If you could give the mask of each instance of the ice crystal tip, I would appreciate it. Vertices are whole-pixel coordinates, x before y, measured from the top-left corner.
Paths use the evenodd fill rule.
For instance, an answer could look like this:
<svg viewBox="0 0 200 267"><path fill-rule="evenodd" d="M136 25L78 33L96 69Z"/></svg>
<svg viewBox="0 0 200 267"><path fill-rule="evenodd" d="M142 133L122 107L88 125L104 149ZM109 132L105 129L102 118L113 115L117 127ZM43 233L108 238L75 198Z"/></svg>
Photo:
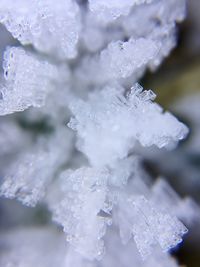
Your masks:
<svg viewBox="0 0 200 267"><path fill-rule="evenodd" d="M70 107L74 116L68 125L74 130L77 131L78 139L77 145L79 149L87 155L91 163L95 165L105 165L126 157L129 151L133 148L136 141L140 142L142 146L148 146L155 145L160 148L172 145L184 138L188 131L186 126L179 122L170 112L163 112L162 108L153 102L155 96L152 91L144 91L139 84L135 84L125 97L122 91L118 90L113 87L108 86L101 91L96 91L90 95L87 101L79 100L70 103ZM96 140L101 140L101 146L94 150Z"/></svg>

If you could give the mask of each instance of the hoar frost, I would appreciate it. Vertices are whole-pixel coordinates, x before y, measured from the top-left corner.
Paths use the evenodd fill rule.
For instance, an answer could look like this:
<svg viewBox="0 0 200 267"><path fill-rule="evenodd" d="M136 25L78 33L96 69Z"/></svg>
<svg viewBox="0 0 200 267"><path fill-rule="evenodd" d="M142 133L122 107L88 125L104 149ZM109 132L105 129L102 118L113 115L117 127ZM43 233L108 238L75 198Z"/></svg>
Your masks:
<svg viewBox="0 0 200 267"><path fill-rule="evenodd" d="M153 102L155 95L151 90L147 91L143 91L142 87L138 83L130 89L128 94L124 98L122 88L117 88L110 86L89 95L88 102L76 99L69 104L71 110L75 117L70 121L69 126L78 132L78 147L89 159L92 165L110 165L113 161L127 157L128 153L136 141L140 142L142 146L148 146L155 145L160 148L171 145L175 142L184 138L187 132L187 128L168 112L164 113L161 107ZM96 140L100 140L101 143L99 147ZM98 146L97 150L93 149ZM84 109L84 115L82 112Z"/></svg>
<svg viewBox="0 0 200 267"><path fill-rule="evenodd" d="M176 23L182 21L185 15L185 0L128 0L106 1L92 0L86 1L64 0L56 2L52 0L2 1L0 3L0 22L15 39L16 46L7 47L5 51L1 76L0 94L0 143L2 147L0 154L0 175L1 181L0 192L1 196L17 199L26 205L33 206L43 202L51 213L53 221L62 226L66 242L60 232L50 228L35 228L9 231L0 237L5 241L5 249L1 252L0 267L17 266L29 267L33 266L94 267L128 267L132 266L155 267L174 267L178 265L167 252L180 243L189 226L199 213L198 208L191 199L181 199L166 182L158 178L155 183L142 167L141 158L138 153L138 146L173 149L187 134L189 129L169 112L165 111L154 102L156 95L150 90L145 90L137 83L147 69L153 72L176 44ZM46 256L40 251L49 252ZM53 245L59 243L59 249ZM18 240L24 240L22 245ZM189 210L190 219L187 215Z"/></svg>

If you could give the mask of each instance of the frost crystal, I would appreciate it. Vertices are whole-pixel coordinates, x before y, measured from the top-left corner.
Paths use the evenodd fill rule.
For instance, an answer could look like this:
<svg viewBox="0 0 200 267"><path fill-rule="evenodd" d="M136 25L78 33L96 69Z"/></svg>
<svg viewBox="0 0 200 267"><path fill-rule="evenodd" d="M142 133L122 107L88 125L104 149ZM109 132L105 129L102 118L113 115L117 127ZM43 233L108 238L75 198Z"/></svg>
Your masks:
<svg viewBox="0 0 200 267"><path fill-rule="evenodd" d="M158 66L176 44L176 23L182 21L185 15L185 0L179 0L91 0L87 1L63 0L58 1L50 0L0 0L0 22L15 39L0 45L0 51L5 50L3 62L3 74L0 70L0 195L9 198L14 198L31 207L41 203L51 212L53 221L62 227L64 232L47 227L42 229L34 228L12 229L0 236L0 242L4 248L0 252L0 267L30 267L34 266L49 267L113 267L177 267L177 263L171 258L167 252L181 242L183 236L187 231L185 224L189 227L198 217L200 213L196 204L188 198L182 200L162 178L154 182L143 168L139 149L151 146L171 149L186 136L188 129L169 112L164 112L162 108L154 102L155 94L150 90L146 91L137 83L146 70L155 71Z"/></svg>
<svg viewBox="0 0 200 267"><path fill-rule="evenodd" d="M187 231L186 227L177 219L176 215L180 215L179 203L173 200L174 212L164 209L157 203L153 201L154 192L152 188L148 189L147 183L143 179L143 174L139 170L134 174L133 169L137 169L138 162L137 158L129 158L118 163L118 166L113 168L105 168L100 169L92 168L81 168L74 171L66 171L62 173L58 181L58 185L54 184L47 198L47 202L53 214L54 220L61 224L67 235L67 239L74 249L86 258L92 260L102 257L104 249L104 243L102 239L107 231L107 226L112 225L119 228L121 237L123 243L127 244L132 236L141 255L144 259L148 257L159 247L164 251L168 251L182 241L182 237ZM55 192L55 187L59 188L59 191Z"/></svg>
<svg viewBox="0 0 200 267"><path fill-rule="evenodd" d="M64 230L67 234L67 239L75 248L78 251L90 259L94 259L102 255L103 245L101 238L105 233L105 224L109 222L109 218L105 218L100 215L101 211L103 212L106 198L107 184L108 174L99 172L95 170L82 168L74 172L67 171L61 175L62 184L61 192L62 190L63 198L57 205L53 204L52 207L54 213L54 219L63 225Z"/></svg>
<svg viewBox="0 0 200 267"><path fill-rule="evenodd" d="M130 92L124 97L122 88L116 89L110 86L105 88L101 91L97 91L89 95L89 98L87 102L81 100L77 101L77 99L70 103L70 107L72 112L76 117L70 121L69 126L73 129L77 131L79 139L77 144L79 149L86 154L92 164L96 166L110 164L118 159L126 157L131 148L133 148L136 141L138 141L144 146L156 145L160 148L162 147L174 145L175 142L184 138L187 132L187 128L168 112L163 113L162 107L152 102L156 95L150 90L145 92L140 85L137 84L132 87ZM97 145L95 140L101 140L101 146L96 150L93 149Z"/></svg>
<svg viewBox="0 0 200 267"><path fill-rule="evenodd" d="M5 249L0 254L0 267L33 267L37 266L44 267L56 267L54 266L67 267L75 266L78 267L106 267L110 266L121 267L129 267L133 266L133 260L136 267L178 267L177 263L167 255L161 253L159 249L155 250L155 255L145 262L142 261L133 243L125 246L120 244L120 240L115 230L109 232L105 241L108 249L106 254L101 263L98 261L91 262L86 260L73 250L66 246L65 241L60 233L49 227L45 228L44 227L36 228L38 227L32 228L28 227L24 229L19 229L1 234L0 241L6 245ZM23 241L19 247L19 239Z"/></svg>
<svg viewBox="0 0 200 267"><path fill-rule="evenodd" d="M99 17L99 19L105 22L108 22L117 19L119 16L124 15L128 15L131 9L134 5L139 5L145 3L149 3L153 1L154 0L126 0L122 1L118 0L112 0L108 1L104 0L89 0L90 8L90 9L94 14L94 15Z"/></svg>
<svg viewBox="0 0 200 267"><path fill-rule="evenodd" d="M62 0L55 4L55 0L44 0L40 1L36 0L31 0L27 2L26 0L18 0L14 2L11 0L2 0L0 4L0 20L12 34L16 38L24 45L32 44L37 50L52 55L56 55L59 59L71 58L75 57L77 53L76 48L80 28L79 7L73 0Z"/></svg>
<svg viewBox="0 0 200 267"><path fill-rule="evenodd" d="M126 42L118 41L110 43L107 48L103 50L98 57L94 58L84 58L81 65L78 69L76 74L79 79L84 83L89 84L93 84L97 82L100 84L104 84L110 82L114 80L118 80L127 78L131 76L131 80L134 81L141 75L155 57L158 53L159 49L159 43L157 46L156 42L142 38L137 39L131 39ZM148 49L145 48L148 47Z"/></svg>
<svg viewBox="0 0 200 267"><path fill-rule="evenodd" d="M7 171L3 182L0 190L0 194L10 198L16 197L26 205L35 206L36 203L44 196L46 187L53 180L55 173L56 175L57 168L66 162L68 157L65 151L70 151L70 145L71 139L67 129L60 128L58 132L50 140L47 138L42 138L37 141L37 144L32 145L30 148L28 147L26 152L18 156L18 160L17 160L11 165ZM68 138L63 146L62 142L62 138Z"/></svg>
<svg viewBox="0 0 200 267"><path fill-rule="evenodd" d="M4 60L3 64L4 72L4 83L0 89L2 98L0 101L0 115L4 115L18 111L22 111L26 109L31 106L38 107L43 106L47 94L49 90L51 90L53 80L58 75L58 71L55 66L45 61L43 61L31 54L27 52L21 48L13 48L8 49L4 54Z"/></svg>
<svg viewBox="0 0 200 267"><path fill-rule="evenodd" d="M157 244L159 244L163 251L167 251L175 246L182 241L182 235L188 231L176 218L171 216L168 214L161 213L151 206L151 205L146 198L140 196L135 198L129 199L125 202L127 206L125 207L124 202L122 208L125 209L124 213L119 216L128 216L127 212L132 211L132 215L128 217L130 217L128 222L130 225L128 230L133 234L135 242L141 255L145 258L152 253ZM121 235L123 236L123 232L121 229Z"/></svg>

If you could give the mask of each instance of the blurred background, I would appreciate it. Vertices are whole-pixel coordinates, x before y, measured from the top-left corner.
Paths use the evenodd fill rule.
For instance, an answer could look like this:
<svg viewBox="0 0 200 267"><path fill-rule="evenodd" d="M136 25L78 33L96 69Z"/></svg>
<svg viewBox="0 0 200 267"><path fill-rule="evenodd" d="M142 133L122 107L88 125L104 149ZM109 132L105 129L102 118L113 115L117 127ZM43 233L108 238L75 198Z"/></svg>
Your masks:
<svg viewBox="0 0 200 267"><path fill-rule="evenodd" d="M182 24L178 26L178 42L177 46L155 74L148 73L142 81L144 87L152 89L157 93L157 101L165 108L171 111L190 128L190 132L187 138L179 145L175 151L168 152L162 151L153 155L150 153L145 162L146 167L155 175L163 175L182 197L189 195L199 204L200 204L200 0L188 0L188 12L186 20ZM178 250L174 252L183 266L194 267L200 267L200 222L196 222L185 238L185 242Z"/></svg>
<svg viewBox="0 0 200 267"><path fill-rule="evenodd" d="M191 195L200 206L200 0L188 0L188 13L185 22L178 26L178 43L176 48L155 73L147 73L140 83L145 87L151 89L157 94L157 102L167 109L171 111L190 128L190 132L186 140L182 141L175 151L170 152L162 151L154 153L150 152L144 154L144 165L147 169L154 177L161 176L165 177L177 192L182 196ZM10 200L0 199L0 226L2 229L12 227L12 225L31 225L34 220L34 224L44 225L49 223L49 215L44 206L37 207L33 209L27 208L14 201ZM200 222L197 221L185 238L185 243L180 246L180 248L173 252L182 266L195 267L200 267ZM3 52L6 45L15 42L4 28L0 26L0 65L1 67ZM15 210L15 216L12 215Z"/></svg>

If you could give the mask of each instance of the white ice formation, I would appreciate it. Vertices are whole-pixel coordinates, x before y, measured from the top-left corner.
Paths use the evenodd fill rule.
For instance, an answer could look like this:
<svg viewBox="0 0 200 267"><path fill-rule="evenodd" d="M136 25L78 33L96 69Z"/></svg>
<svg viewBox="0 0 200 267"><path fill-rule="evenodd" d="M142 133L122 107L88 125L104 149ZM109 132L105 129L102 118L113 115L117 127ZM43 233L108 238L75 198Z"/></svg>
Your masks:
<svg viewBox="0 0 200 267"><path fill-rule="evenodd" d="M2 83L1 89L1 96L3 100L0 104L0 115L4 115L12 113L18 111L22 111L32 106L35 107L41 107L44 103L48 92L52 90L54 83L60 79L59 72L58 68L47 61L41 60L34 55L25 51L24 49L15 47L11 47L13 48L8 48L4 54L4 60L3 64L4 74L4 79Z"/></svg>
<svg viewBox="0 0 200 267"><path fill-rule="evenodd" d="M33 267L37 266L44 267L56 267L54 266L67 267L75 266L78 267L100 267L98 266L106 267L110 266L121 267L130 267L134 265L130 262L134 261L137 267L167 267L169 266L174 267L178 266L175 260L171 258L166 254L162 254L158 249L152 257L147 262L143 262L135 247L134 243L130 243L129 245L121 245L119 237L114 229L107 234L106 243L108 249L106 254L100 265L100 261L93 261L93 262L86 260L66 245L66 243L62 235L54 229L50 227L30 227L27 228L8 231L4 233L1 233L0 242L5 244L5 249L0 252L0 267ZM23 241L21 246L19 246L19 240ZM120 254L117 252L120 251Z"/></svg>
<svg viewBox="0 0 200 267"><path fill-rule="evenodd" d="M186 127L176 119L173 115L168 112L163 112L162 108L157 104L152 102L155 98L155 94L151 90L145 91L139 84L135 84L125 97L123 88L117 88L113 86L108 86L103 89L90 94L88 101L73 99L69 105L71 110L75 117L68 124L72 129L77 131L78 139L78 147L89 159L91 164L95 166L102 165L109 165L115 162L116 160L125 158L133 147L136 141L139 141L142 146L148 146L155 145L160 148L172 145L179 140L183 139L188 131ZM100 140L100 144L95 141Z"/></svg>
<svg viewBox="0 0 200 267"><path fill-rule="evenodd" d="M159 105L154 102L156 95L150 90L144 90L137 82L147 70L155 71L158 66L176 44L176 23L182 21L185 15L185 0L125 0L109 1L91 0L87 1L63 0L59 1L41 0L0 0L0 22L16 40L16 46L6 48L4 55L3 70L0 74L1 83L0 88L0 142L1 146L0 157L0 195L9 198L15 198L29 206L35 206L39 203L44 203L52 214L53 220L63 228L68 244L64 242L60 232L49 228L13 230L2 235L0 239L4 248L1 252L0 267L62 266L67 267L127 267L131 266L144 267L174 267L178 265L167 253L182 241L182 237L191 223L197 208L192 201L183 200L162 180L153 181L143 168L137 148L153 146L171 149L187 135L188 129L169 112L165 112ZM191 215L188 220L187 213Z"/></svg>
<svg viewBox="0 0 200 267"><path fill-rule="evenodd" d="M37 50L50 55L55 56L61 59L73 58L77 55L76 45L77 45L80 28L80 15L79 8L75 1L67 0L68 1L62 0L56 3L54 0L44 0L40 1L36 0L32 0L28 1L24 0L18 0L14 2L11 0L2 0L0 6L0 22L5 25L9 32L11 32L14 38L18 39L23 45L33 45Z"/></svg>

